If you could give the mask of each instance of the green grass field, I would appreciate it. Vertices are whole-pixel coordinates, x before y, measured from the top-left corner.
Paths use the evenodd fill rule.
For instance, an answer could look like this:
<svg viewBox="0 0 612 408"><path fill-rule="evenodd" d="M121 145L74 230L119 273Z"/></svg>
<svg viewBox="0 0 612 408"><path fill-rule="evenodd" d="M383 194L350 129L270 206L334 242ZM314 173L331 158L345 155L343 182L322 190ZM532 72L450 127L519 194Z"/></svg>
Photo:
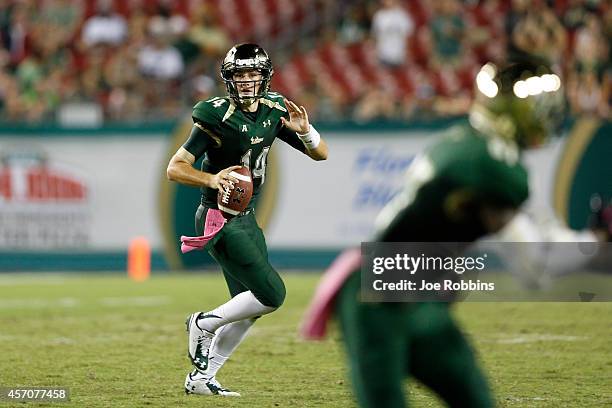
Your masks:
<svg viewBox="0 0 612 408"><path fill-rule="evenodd" d="M134 283L119 275L0 275L0 386L61 386L70 388L70 403L30 403L25 405L59 407L354 407L345 372L345 366L338 331L334 328L330 339L317 343L304 342L296 334L303 311L318 280L318 274L284 274L288 292L286 303L278 312L259 320L249 336L218 375L223 385L243 393L240 399L184 395L183 380L190 367L186 354L185 316L190 312L211 308L227 300L226 288L220 274L188 274L155 276L145 283ZM455 313L476 347L501 407L595 407L612 406L612 303L462 303L455 306ZM412 383L409 400L417 407L442 406L422 386ZM24 405L0 402L0 407Z"/></svg>

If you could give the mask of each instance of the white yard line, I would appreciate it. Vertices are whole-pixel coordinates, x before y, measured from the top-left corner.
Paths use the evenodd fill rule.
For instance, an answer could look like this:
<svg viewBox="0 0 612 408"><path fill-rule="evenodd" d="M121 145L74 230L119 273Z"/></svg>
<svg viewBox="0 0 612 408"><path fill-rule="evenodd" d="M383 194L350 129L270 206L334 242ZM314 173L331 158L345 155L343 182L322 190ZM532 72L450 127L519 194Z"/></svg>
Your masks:
<svg viewBox="0 0 612 408"><path fill-rule="evenodd" d="M65 298L54 299L54 300L39 298L29 298L7 299L0 299L0 309L39 309L55 307L71 308L79 305L80 301L78 299L70 297L63 297Z"/></svg>
<svg viewBox="0 0 612 408"><path fill-rule="evenodd" d="M136 296L134 297L109 297L103 298L99 300L100 304L110 307L125 306L141 306L146 307L164 305L170 304L173 300L167 296Z"/></svg>
<svg viewBox="0 0 612 408"><path fill-rule="evenodd" d="M506 400L514 402L534 401L547 401L551 400L550 398L536 397L512 397L510 396L505 398Z"/></svg>
<svg viewBox="0 0 612 408"><path fill-rule="evenodd" d="M502 344L519 344L539 342L548 341L553 341L570 342L587 340L589 338L585 336L555 335L556 334L524 334L526 335L521 335L498 338L495 342Z"/></svg>
<svg viewBox="0 0 612 408"><path fill-rule="evenodd" d="M60 273L2 273L0 276L0 287L11 286L34 285L60 285L66 283L66 274Z"/></svg>
<svg viewBox="0 0 612 408"><path fill-rule="evenodd" d="M128 296L124 297L106 297L90 302L71 297L65 297L57 299L31 298L0 299L0 309L35 309L58 308L70 308L82 305L88 303L95 303L107 307L135 306L142 307L151 307L172 304L172 298L168 296Z"/></svg>

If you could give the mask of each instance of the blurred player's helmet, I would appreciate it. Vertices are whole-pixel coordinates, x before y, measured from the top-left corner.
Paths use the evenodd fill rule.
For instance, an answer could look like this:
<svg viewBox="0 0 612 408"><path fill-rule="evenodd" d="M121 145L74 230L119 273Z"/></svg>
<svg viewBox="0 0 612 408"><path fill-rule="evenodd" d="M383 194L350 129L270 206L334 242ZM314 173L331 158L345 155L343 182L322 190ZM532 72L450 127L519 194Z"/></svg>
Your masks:
<svg viewBox="0 0 612 408"><path fill-rule="evenodd" d="M470 112L470 123L477 129L486 134L491 134L514 140L522 148L540 145L557 130L562 121L565 104L563 95L561 79L545 63L538 61L522 61L499 66L488 63L481 68L476 78L476 97Z"/></svg>
<svg viewBox="0 0 612 408"><path fill-rule="evenodd" d="M254 100L263 96L268 92L271 78L274 73L271 61L267 53L263 48L256 44L247 44L234 45L228 52L221 66L221 75L227 89L229 96L239 105L251 103ZM254 82L256 81L238 81L234 80L234 74L239 71L246 71L248 70L255 70L261 73L262 77L259 88L257 93L251 95L241 96L238 90L237 83Z"/></svg>

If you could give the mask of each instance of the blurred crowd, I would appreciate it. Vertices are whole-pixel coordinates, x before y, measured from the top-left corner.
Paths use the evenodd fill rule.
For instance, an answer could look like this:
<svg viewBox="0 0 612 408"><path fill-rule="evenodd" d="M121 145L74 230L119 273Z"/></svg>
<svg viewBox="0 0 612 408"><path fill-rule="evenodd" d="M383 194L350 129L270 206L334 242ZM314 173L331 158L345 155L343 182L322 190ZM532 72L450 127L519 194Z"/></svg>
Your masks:
<svg viewBox="0 0 612 408"><path fill-rule="evenodd" d="M564 79L569 109L575 115L584 114L610 118L612 0L438 0L382 0L360 1L307 0L300 2L279 0L0 0L0 121L35 122L54 121L62 110L87 108L100 111L105 120L130 121L172 119L188 113L196 101L225 91L218 75L219 62L234 42L257 41L269 50L276 70L272 87L306 106L313 120L405 120L465 114L473 96L473 80L478 67L488 60L501 61L528 51L549 60Z"/></svg>

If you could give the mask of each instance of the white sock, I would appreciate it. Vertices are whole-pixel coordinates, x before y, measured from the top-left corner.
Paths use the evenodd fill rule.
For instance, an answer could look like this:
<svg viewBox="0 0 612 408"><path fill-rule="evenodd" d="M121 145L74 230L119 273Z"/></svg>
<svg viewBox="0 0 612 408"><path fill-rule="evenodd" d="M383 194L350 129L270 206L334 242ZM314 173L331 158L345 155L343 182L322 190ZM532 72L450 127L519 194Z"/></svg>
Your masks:
<svg viewBox="0 0 612 408"><path fill-rule="evenodd" d="M230 323L267 314L277 309L276 308L264 305L255 297L251 291L246 291L237 295L225 303L215 309L205 313L200 317L196 323L201 329L211 332L215 332L220 327Z"/></svg>
<svg viewBox="0 0 612 408"><path fill-rule="evenodd" d="M215 377L219 369L222 367L229 357L243 340L245 338L248 331L255 321L255 319L251 318L230 323L222 327L218 330L210 348L208 369L206 371L206 375L209 379Z"/></svg>

